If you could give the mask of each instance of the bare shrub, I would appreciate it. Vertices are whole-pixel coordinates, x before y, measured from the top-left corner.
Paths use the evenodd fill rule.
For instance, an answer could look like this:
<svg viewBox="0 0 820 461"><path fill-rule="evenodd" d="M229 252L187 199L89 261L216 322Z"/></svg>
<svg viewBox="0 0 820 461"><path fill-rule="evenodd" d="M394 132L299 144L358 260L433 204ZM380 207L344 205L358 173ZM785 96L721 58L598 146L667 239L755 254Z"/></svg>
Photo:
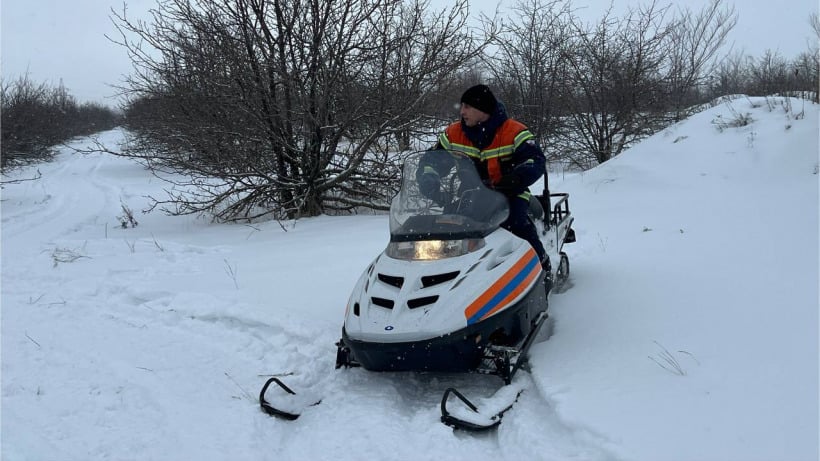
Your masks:
<svg viewBox="0 0 820 461"><path fill-rule="evenodd" d="M79 104L62 83L55 87L42 83L38 84L32 81L30 75L26 74L15 79L3 79L0 83L0 97L2 101L0 109L0 137L0 168L4 172L16 167L51 160L55 146L75 136L88 134L112 128L119 123L121 117L112 110L94 103Z"/></svg>
<svg viewBox="0 0 820 461"><path fill-rule="evenodd" d="M429 12L426 3L383 0L362 3L356 0L272 2L260 0L201 0L194 7L186 0L168 0L153 10L151 23L131 22L123 12L114 14L122 36L118 41L130 51L136 70L123 89L130 98L126 114L133 141L124 154L138 158L166 179L174 174L167 198L154 198L154 205L172 214L208 213L218 220L252 220L263 217L287 219L324 213L350 212L365 208L385 210L397 188L400 158L393 149L378 151L380 144L409 148L411 139L433 132L443 121L423 115L423 109L432 107L464 63L476 59L487 42L467 26L466 0L440 12Z"/></svg>

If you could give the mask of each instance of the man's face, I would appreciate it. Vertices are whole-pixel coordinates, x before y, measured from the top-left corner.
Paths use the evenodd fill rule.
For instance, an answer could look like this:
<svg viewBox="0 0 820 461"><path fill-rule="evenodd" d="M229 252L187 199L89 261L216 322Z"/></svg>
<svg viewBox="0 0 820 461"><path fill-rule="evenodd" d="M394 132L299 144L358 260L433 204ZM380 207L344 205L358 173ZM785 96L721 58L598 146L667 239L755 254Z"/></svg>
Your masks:
<svg viewBox="0 0 820 461"><path fill-rule="evenodd" d="M460 115L466 126L471 127L475 126L480 123L487 121L490 117L490 114L485 113L465 103L461 103L460 110Z"/></svg>

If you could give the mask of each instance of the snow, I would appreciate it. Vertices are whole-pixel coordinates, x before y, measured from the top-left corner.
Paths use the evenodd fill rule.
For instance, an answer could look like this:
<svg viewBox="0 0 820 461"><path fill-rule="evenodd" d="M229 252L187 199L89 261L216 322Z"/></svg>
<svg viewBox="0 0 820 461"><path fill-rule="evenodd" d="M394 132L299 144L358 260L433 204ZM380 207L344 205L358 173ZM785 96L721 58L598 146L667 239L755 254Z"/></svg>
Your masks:
<svg viewBox="0 0 820 461"><path fill-rule="evenodd" d="M438 422L440 395L451 384L483 403L481 392L501 382L496 377L333 370L346 301L359 275L388 242L388 218L383 215L309 218L296 222L243 225L214 224L203 218L138 213L166 186L134 162L106 155L78 155L65 148L53 163L38 165L42 179L6 186L2 191L2 460L122 460L279 460L572 459L595 460L817 460L818 448L818 106L798 99L743 98L712 107L651 137L611 161L581 174L552 172L551 191L569 193L578 241L565 247L571 261L571 289L551 297L552 335L532 347L531 372L519 374L513 384L525 390L496 431L478 435L456 432ZM275 373L307 400L323 399L291 423L261 413L255 399L263 382ZM749 113L754 121L749 126L717 128L738 113ZM121 228L122 204L135 211L138 227ZM99 136L108 146L121 142L124 134L114 129ZM15 177L31 177L34 168L18 172Z"/></svg>

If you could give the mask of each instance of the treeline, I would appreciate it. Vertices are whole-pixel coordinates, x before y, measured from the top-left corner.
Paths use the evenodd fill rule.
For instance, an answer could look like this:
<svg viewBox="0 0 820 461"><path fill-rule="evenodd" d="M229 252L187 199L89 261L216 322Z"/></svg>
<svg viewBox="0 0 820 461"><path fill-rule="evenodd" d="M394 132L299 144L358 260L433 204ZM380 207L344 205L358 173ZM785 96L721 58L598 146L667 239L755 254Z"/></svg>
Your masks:
<svg viewBox="0 0 820 461"><path fill-rule="evenodd" d="M720 61L711 77L708 96L718 96L730 94L744 94L752 96L789 95L820 102L820 77L818 77L818 48L800 53L797 57L790 59L775 51L769 50L759 57L753 57L738 53L729 56Z"/></svg>
<svg viewBox="0 0 820 461"><path fill-rule="evenodd" d="M498 50L485 59L493 84L503 89L503 96L515 115L535 130L550 159L585 169L609 160L634 143L691 114L692 110L718 97L733 94L761 95L800 94L817 98L819 76L818 51L815 45L792 62L771 51L759 59L737 54L728 58L720 53L737 21L737 13L721 0L713 0L698 11L681 6L673 10L651 2L617 17L608 12L596 22L587 25L573 15L571 2L558 0L519 0L503 29L494 39ZM819 31L815 15L811 24Z"/></svg>
<svg viewBox="0 0 820 461"><path fill-rule="evenodd" d="M15 79L0 82L0 95L1 101L0 120L0 156L3 171L14 167L50 159L53 147L76 136L85 135L115 127L121 122L122 116L108 107L94 103L79 103L62 84L55 87L45 83L34 83L28 74Z"/></svg>
<svg viewBox="0 0 820 461"><path fill-rule="evenodd" d="M468 21L468 0L436 11L424 0L295 0L287 2L264 0L170 0L158 3L150 22L129 20L125 10L113 18L136 70L126 84L125 122L133 136L122 155L137 158L155 171L184 174L161 176L176 179L167 196L155 198L155 206L173 214L206 213L219 220L283 219L366 209L386 209L395 191L403 151L429 147L439 130L458 115L454 105L465 88L478 82L490 84L513 116L529 125L552 160L588 169L617 155L631 144L689 115L694 107L725 94L807 94L817 100L818 54L816 46L792 61L771 52L760 58L720 55L738 18L733 8L715 0L696 12L686 7L661 7L655 1L617 17L609 12L593 24L579 20L569 0L519 0L505 18L483 18L478 24ZM811 24L820 32L815 15Z"/></svg>

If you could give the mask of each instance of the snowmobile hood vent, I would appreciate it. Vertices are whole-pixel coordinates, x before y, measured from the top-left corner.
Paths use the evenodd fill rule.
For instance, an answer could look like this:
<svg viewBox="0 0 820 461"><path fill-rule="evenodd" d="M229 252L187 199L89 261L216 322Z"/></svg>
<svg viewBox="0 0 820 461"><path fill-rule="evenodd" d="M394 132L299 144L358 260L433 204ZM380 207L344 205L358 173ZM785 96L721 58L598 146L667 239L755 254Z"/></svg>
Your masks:
<svg viewBox="0 0 820 461"><path fill-rule="evenodd" d="M447 282L456 278L460 274L460 270L451 272L433 275L425 276L421 277L422 286L425 288Z"/></svg>
<svg viewBox="0 0 820 461"><path fill-rule="evenodd" d="M402 277L386 275L387 274L378 273L378 279L382 282L397 288L401 288L405 279Z"/></svg>
<svg viewBox="0 0 820 461"><path fill-rule="evenodd" d="M438 294L437 295L425 297L412 299L407 301L407 304L410 309L414 309L435 303L439 298Z"/></svg>
<svg viewBox="0 0 820 461"><path fill-rule="evenodd" d="M393 309L394 305L394 301L389 299L382 298L376 297L372 297L371 302L375 305L389 309Z"/></svg>

